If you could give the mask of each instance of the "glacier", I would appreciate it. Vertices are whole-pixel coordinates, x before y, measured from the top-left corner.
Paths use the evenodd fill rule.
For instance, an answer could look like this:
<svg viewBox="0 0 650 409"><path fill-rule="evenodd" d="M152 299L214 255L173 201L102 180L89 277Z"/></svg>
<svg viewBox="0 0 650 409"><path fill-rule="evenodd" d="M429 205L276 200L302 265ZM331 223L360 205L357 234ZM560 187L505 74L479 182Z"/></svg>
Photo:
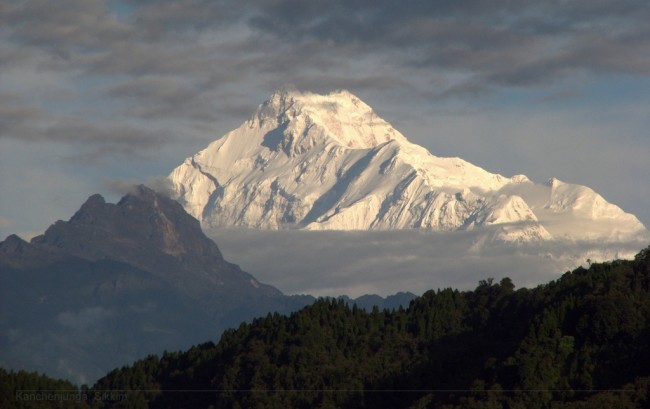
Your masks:
<svg viewBox="0 0 650 409"><path fill-rule="evenodd" d="M348 91L340 90L325 95L296 91L276 91L239 127L219 138L175 168L168 177L177 200L206 228L223 227L240 227L269 230L393 230L412 229L441 232L462 231L485 231L491 241L510 243L530 243L556 240L614 242L647 237L647 229L634 215L627 213L586 186L566 183L554 178L545 183L536 183L523 175L507 177L489 172L460 158L438 157L408 139L375 113L373 109Z"/></svg>

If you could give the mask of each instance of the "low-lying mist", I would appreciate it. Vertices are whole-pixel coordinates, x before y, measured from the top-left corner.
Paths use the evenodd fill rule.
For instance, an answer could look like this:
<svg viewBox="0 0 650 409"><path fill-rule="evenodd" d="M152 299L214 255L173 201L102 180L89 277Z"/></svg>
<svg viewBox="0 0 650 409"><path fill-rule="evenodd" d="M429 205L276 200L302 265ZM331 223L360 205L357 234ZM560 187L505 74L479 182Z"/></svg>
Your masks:
<svg viewBox="0 0 650 409"><path fill-rule="evenodd" d="M493 278L497 281L506 276L511 278L517 287L532 287L557 278L566 271L591 262L633 257L648 242L640 241L612 244L592 242L556 242L520 245L491 242L489 232L464 231L449 233L442 233L411 230L371 232L361 231L346 232L338 231L325 231L315 232L294 230L272 231L226 228L206 229L206 234L215 241L228 261L235 263L261 281L275 286L286 294L310 294L316 296L336 296L345 294L354 297L366 294L390 295L400 291L409 291L419 295L427 290L450 287L462 290L475 288L480 280Z"/></svg>

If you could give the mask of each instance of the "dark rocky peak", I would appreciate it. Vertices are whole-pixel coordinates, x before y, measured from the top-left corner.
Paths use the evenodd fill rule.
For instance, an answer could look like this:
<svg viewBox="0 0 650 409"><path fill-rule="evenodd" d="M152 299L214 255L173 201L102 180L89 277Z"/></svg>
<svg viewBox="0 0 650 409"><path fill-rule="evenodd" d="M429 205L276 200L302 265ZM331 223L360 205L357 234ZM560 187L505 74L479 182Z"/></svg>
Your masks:
<svg viewBox="0 0 650 409"><path fill-rule="evenodd" d="M90 196L86 201L80 208L73 216L70 220L70 222L84 222L89 221L93 219L99 218L105 212L107 205L105 199L99 194L95 194Z"/></svg>
<svg viewBox="0 0 650 409"><path fill-rule="evenodd" d="M22 251L25 247L29 245L29 244L18 236L14 234L7 236L4 242L0 242L0 253L4 254L7 253L12 253Z"/></svg>
<svg viewBox="0 0 650 409"><path fill-rule="evenodd" d="M107 203L100 195L92 195L68 222L59 221L48 228L44 235L34 238L30 244L33 249L49 256L79 258L88 261L112 261L129 265L152 274L171 284L193 298L202 299L212 310L226 302L234 303L242 297L270 296L275 297L281 296L279 290L261 283L235 265L225 261L216 244L205 236L198 221L191 216L175 201L144 186L137 186L116 204Z"/></svg>
<svg viewBox="0 0 650 409"><path fill-rule="evenodd" d="M26 255L30 255L33 251L29 243L25 241L17 235L13 234L6 238L4 242L0 242L0 258L7 261L17 257L22 257Z"/></svg>
<svg viewBox="0 0 650 409"><path fill-rule="evenodd" d="M107 204L104 198L99 194L92 194L86 201L82 206L81 208L84 209L84 208L89 209L95 209L103 207Z"/></svg>
<svg viewBox="0 0 650 409"><path fill-rule="evenodd" d="M136 257L141 259L144 254L153 255L161 252L167 255L182 259L204 259L208 262L223 261L222 255L216 245L203 234L198 221L184 211L181 205L175 201L140 184L116 204L106 203L103 197L97 194L90 196L87 200L68 222L58 221L47 230L44 235L34 238L31 243L41 246L54 247L62 251L89 259L97 259L107 257L122 259Z"/></svg>
<svg viewBox="0 0 650 409"><path fill-rule="evenodd" d="M125 196L118 202L117 207L123 215L128 215L128 219L134 218L130 225L133 229L129 233L134 236L139 235L142 239L146 239L164 252L171 255L186 258L203 258L207 257L212 261L223 258L215 243L205 236L198 220L188 214L178 202L143 185L135 186L133 191Z"/></svg>

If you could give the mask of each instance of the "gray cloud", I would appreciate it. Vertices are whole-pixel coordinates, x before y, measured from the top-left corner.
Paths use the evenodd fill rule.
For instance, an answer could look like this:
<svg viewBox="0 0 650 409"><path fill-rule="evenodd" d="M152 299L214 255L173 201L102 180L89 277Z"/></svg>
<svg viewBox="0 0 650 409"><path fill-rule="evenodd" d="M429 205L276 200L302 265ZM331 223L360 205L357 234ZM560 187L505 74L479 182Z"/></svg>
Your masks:
<svg viewBox="0 0 650 409"><path fill-rule="evenodd" d="M399 3L384 1L320 2L275 1L271 2L189 1L133 2L133 13L121 19L102 1L65 0L65 4L46 2L20 2L4 14L14 40L25 44L54 50L90 74L138 76L179 74L197 80L209 78L212 84L228 77L243 80L252 76L283 72L288 78L309 68L339 68L349 60L383 55L387 68L394 70L416 67L424 78L432 71L461 70L472 73L472 88L490 89L486 85L515 86L540 84L578 70L596 74L611 72L647 75L649 66L646 22L650 14L644 1L562 2L490 2L489 6L477 1L453 2L444 1Z"/></svg>
<svg viewBox="0 0 650 409"><path fill-rule="evenodd" d="M91 122L81 120L79 121L72 119L64 119L56 122L52 128L46 130L41 134L36 134L35 137L43 137L49 140L67 141L74 142L92 142L101 143L104 141L111 141L117 145L127 145L131 147L139 145L150 147L153 142L164 142L165 136L160 134L153 129L140 129L126 125L118 125L101 124L101 126Z"/></svg>
<svg viewBox="0 0 650 409"><path fill-rule="evenodd" d="M103 47L103 44L126 40L130 36L131 27L120 24L115 15L108 10L106 1L100 0L61 0L54 2L43 0L31 0L29 1L11 1L4 5L0 17L0 21L4 27L11 29L13 38L21 43L50 49L59 55L64 56L81 51L87 51Z"/></svg>
<svg viewBox="0 0 650 409"><path fill-rule="evenodd" d="M103 185L105 190L110 194L120 197L132 192L136 191L138 185L143 184L152 189L157 192L170 197L174 197L175 193L169 179L165 178L149 178L143 183L141 181L133 180L117 179L105 180Z"/></svg>
<svg viewBox="0 0 650 409"><path fill-rule="evenodd" d="M140 117L144 119L177 118L182 118L201 120L206 122L215 120L215 112L210 109L212 106L202 90L180 78L170 78L159 76L144 76L118 83L107 87L107 94L112 97L122 99L125 103L124 114Z"/></svg>
<svg viewBox="0 0 650 409"><path fill-rule="evenodd" d="M222 0L218 1L204 0L188 0L181 2L170 1L134 0L127 0L136 10L129 20L142 30L148 39L160 39L165 37L192 34L198 30L207 30L237 24L242 18L249 6L255 7L254 3L248 4L233 0Z"/></svg>
<svg viewBox="0 0 650 409"><path fill-rule="evenodd" d="M538 2L528 1L518 2L500 1L487 3L474 1L454 2L441 1L400 3L390 2L338 2L334 7L328 2L310 2L278 1L264 4L250 22L253 27L287 41L299 41L319 43L353 44L357 53L391 50L406 63L418 64L424 68L440 68L469 70L481 75L484 81L505 85L524 85L545 82L547 78L565 75L569 70L578 69L593 73L612 71L648 75L648 44L637 39L647 38L647 20L650 14L646 3L642 1L613 2ZM622 55L634 55L633 59L621 59Z"/></svg>
<svg viewBox="0 0 650 409"><path fill-rule="evenodd" d="M19 133L21 128L25 128L29 123L42 117L46 114L36 107L18 102L20 98L14 95L0 94L0 138Z"/></svg>
<svg viewBox="0 0 650 409"><path fill-rule="evenodd" d="M55 119L45 112L29 107L6 107L0 102L0 114L2 118L0 122L0 138L18 138L24 141L75 144L79 144L74 154L67 157L79 163L98 165L112 158L140 158L150 155L172 140L172 134L167 131L145 127L107 122L94 122L89 120L72 118Z"/></svg>
<svg viewBox="0 0 650 409"><path fill-rule="evenodd" d="M116 109L119 116L141 120L175 118L207 124L216 122L220 114L239 113L251 104L243 101L249 93L265 94L286 83L318 91L347 88L363 91L419 95L423 98L484 97L502 88L547 84L573 73L649 75L650 71L650 47L647 40L650 12L644 1L558 2L463 1L418 1L405 4L388 1L307 2L288 0L243 2L194 0L180 3L174 1L132 2L124 11L114 10L106 0L71 0L55 1L10 2L0 17L5 27L3 61L20 54L41 56L27 63L34 69L51 73L73 73L77 79L104 84L93 89L76 86L81 100L106 98L96 106ZM10 113L1 126L15 128L15 123L29 114L32 123L41 103L32 100ZM51 140L69 141L72 134L69 121L47 123ZM137 146L143 132L124 128L98 133L107 140L119 140L128 132ZM30 138L30 132L3 132L3 136ZM239 98L222 98L235 92ZM118 149L103 149L118 155Z"/></svg>

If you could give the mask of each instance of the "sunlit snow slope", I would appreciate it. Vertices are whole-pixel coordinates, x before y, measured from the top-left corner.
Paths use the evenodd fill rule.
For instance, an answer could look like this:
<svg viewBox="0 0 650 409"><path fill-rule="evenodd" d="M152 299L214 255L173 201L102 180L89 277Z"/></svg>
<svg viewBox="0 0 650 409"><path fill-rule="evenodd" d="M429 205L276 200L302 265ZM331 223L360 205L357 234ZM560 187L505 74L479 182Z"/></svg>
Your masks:
<svg viewBox="0 0 650 409"><path fill-rule="evenodd" d="M647 231L636 217L609 203L589 188L552 179L547 184L535 184L522 174L509 178L488 172L459 158L436 157L423 148L410 142L362 101L347 91L340 91L325 95L292 91L274 93L247 121L183 162L169 176L180 203L206 227L238 226L262 229L356 230L423 229L446 231L489 228L494 240L509 242L530 242L556 238L608 240L630 239Z"/></svg>

